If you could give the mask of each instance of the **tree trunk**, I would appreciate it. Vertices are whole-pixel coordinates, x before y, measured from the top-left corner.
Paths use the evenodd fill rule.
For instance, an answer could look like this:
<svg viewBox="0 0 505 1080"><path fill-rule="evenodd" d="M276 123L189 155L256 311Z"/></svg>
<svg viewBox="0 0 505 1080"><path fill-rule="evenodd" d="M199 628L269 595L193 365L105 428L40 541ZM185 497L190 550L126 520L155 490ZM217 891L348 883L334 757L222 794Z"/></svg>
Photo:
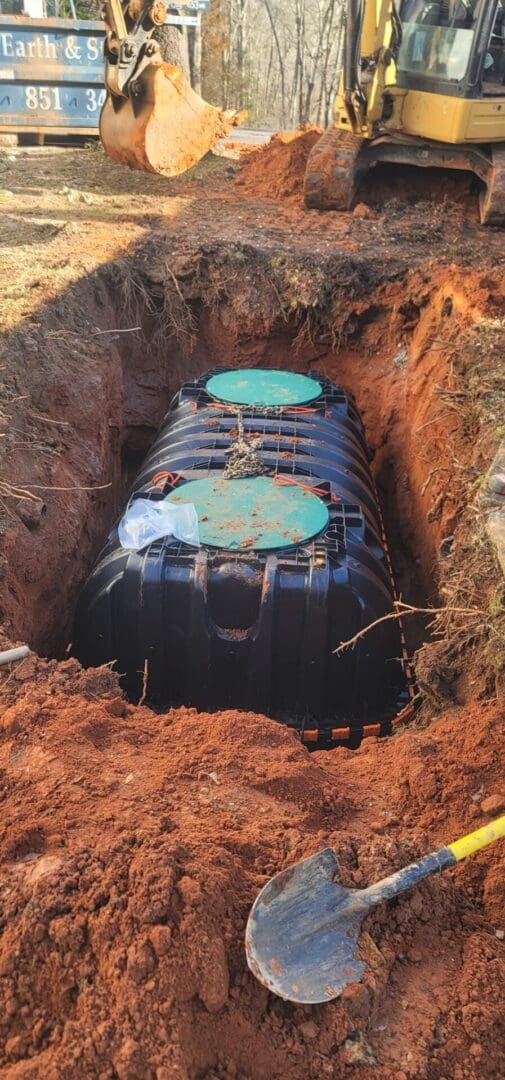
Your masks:
<svg viewBox="0 0 505 1080"><path fill-rule="evenodd" d="M192 28L188 34L189 46L189 53L191 73L191 83L192 87L198 94L202 94L201 75L202 49L201 22L199 17L196 27Z"/></svg>
<svg viewBox="0 0 505 1080"><path fill-rule="evenodd" d="M191 75L189 58L188 39L186 28L170 25L165 25L161 27L157 27L153 34L153 36L160 45L162 57L167 63L176 65L181 68L186 79L191 82Z"/></svg>
<svg viewBox="0 0 505 1080"><path fill-rule="evenodd" d="M265 7L270 21L278 56L281 87L281 125L285 125L286 109L286 100L285 77L284 59L275 22L269 2L269 0L264 0Z"/></svg>

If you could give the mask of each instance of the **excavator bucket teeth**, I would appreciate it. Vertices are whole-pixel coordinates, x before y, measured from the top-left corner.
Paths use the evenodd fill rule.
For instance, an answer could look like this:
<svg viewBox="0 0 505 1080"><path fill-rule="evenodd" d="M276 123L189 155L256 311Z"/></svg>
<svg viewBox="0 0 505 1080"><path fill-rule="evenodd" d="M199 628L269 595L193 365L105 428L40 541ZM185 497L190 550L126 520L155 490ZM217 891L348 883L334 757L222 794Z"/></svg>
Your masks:
<svg viewBox="0 0 505 1080"><path fill-rule="evenodd" d="M222 136L226 135L243 116L224 113L204 101L190 86L179 67L162 62L151 64L144 69L136 84L136 93L129 98L121 98L108 95L101 112L100 123L100 137L106 153L116 162L168 177L179 175L195 165Z"/></svg>

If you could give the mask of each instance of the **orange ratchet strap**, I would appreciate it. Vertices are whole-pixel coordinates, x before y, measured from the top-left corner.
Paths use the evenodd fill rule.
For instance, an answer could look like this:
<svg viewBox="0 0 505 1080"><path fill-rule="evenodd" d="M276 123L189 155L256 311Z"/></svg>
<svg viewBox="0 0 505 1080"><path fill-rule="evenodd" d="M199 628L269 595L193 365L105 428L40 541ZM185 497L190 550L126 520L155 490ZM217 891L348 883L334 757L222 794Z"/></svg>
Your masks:
<svg viewBox="0 0 505 1080"><path fill-rule="evenodd" d="M326 498L328 493L318 487L307 484L302 481L298 480L294 477L283 474L276 474L274 478L274 483L278 486L296 486L321 498ZM341 500L335 493L331 493L331 502L340 502Z"/></svg>

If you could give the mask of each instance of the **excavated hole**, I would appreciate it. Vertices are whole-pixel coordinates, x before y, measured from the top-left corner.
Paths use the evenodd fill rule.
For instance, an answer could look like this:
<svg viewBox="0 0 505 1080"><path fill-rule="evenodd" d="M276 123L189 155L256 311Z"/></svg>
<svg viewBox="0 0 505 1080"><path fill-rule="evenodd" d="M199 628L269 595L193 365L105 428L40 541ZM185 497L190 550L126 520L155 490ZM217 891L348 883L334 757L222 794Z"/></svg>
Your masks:
<svg viewBox="0 0 505 1080"><path fill-rule="evenodd" d="M72 588L60 597L61 622L40 637L35 626L31 645L43 654L62 658L68 653L74 609L79 589L103 543L109 528L125 501L131 484L156 435L161 420L173 396L183 381L195 377L215 363L217 349L206 328L205 340L199 340L193 357L189 361L172 352L168 367L161 366L155 356L151 367L150 352L143 342L135 344L130 340L127 349L117 344L130 405L117 445L118 462L112 462L112 473L118 477L95 514L91 511L85 523L91 541L87 557L81 562L76 551ZM346 354L329 352L314 360L312 347L292 349L296 329L288 327L273 339L260 339L253 345L261 352L265 366L300 370L320 369L337 380L339 367L343 362L341 383L356 399L365 422L365 430L386 527L398 592L408 602L421 606L434 597L434 584L429 571L429 560L422 537L412 535L412 522L404 520L405 508L397 485L398 463L396 459L397 449L385 422L381 422L381 402L372 393L371 400L365 400L361 383L362 368L368 361L355 349L346 350ZM418 619L408 626L408 640L412 651L420 646L423 639L422 622ZM249 364L251 341L236 350L230 366ZM200 321L205 322L207 314L203 308ZM366 314L373 321L374 312ZM404 484L410 483L405 473ZM53 588L58 592L58 581Z"/></svg>
<svg viewBox="0 0 505 1080"><path fill-rule="evenodd" d="M434 598L434 583L430 570L431 552L427 551L423 537L412 530L404 497L411 480L403 465L398 462L398 424L391 425L390 411L383 408L397 393L398 367L393 367L390 378L368 381L369 357L359 348L359 341L338 352L321 347L315 357L313 345L295 346L296 327L288 325L275 334L236 344L232 354L222 357L222 341L214 329L215 321L209 310L202 306L197 313L199 331L192 357L186 359L172 340L164 363L160 361L158 348L132 335L126 339L118 336L115 346L119 354L124 396L124 418L111 471L117 478L105 500L100 500L99 512L88 516L86 528L91 540L86 558L80 562L77 552L72 585L61 598L62 622L39 639L36 630L31 643L40 651L61 659L68 653L73 615L79 589L103 543L109 527L124 503L131 484L157 433L160 422L172 398L184 380L193 378L221 360L231 366L255 364L304 371L319 369L341 383L356 399L364 420L373 469L386 525L398 592L407 602L422 606ZM421 645L426 633L421 616L409 621L407 636L411 654ZM156 333L156 320L150 311L143 321L144 334L151 342ZM356 338L367 325L377 322L379 311L372 307L366 312ZM419 313L408 303L409 317L417 320ZM398 477L401 473L403 477L399 491ZM352 340L352 322L348 329Z"/></svg>
<svg viewBox="0 0 505 1080"><path fill-rule="evenodd" d="M56 555L37 571L37 582L28 595L29 603L18 603L12 636L26 641L41 654L61 658L69 653L73 616L78 593L127 494L131 482L155 436L172 397L183 382L216 365L275 367L303 371L320 370L353 395L362 416L384 516L398 591L403 600L421 607L436 600L435 572L438 551L450 525L426 513L425 493L435 464L428 455L422 462L412 445L418 425L431 423L430 407L441 370L430 359L430 314L407 295L394 313L401 316L404 331L400 342L391 328L391 310L371 303L359 316L351 311L345 327L345 344L335 349L323 333L317 341L300 341L299 324L289 320L269 335L261 332L240 337L240 328L221 325L218 309L193 301L190 307L195 340L189 357L173 337L167 337L160 346L159 300L146 294L138 319L142 332L120 333L132 323L110 293L99 302L101 325L107 308L111 325L119 331L100 341L100 353L95 359L96 376L101 382L93 396L95 434L83 445L76 482L84 487L73 526L78 540L59 528L52 511L44 521L44 539ZM426 637L425 620L420 617L409 618L406 629L409 651L412 655ZM22 567L15 564L24 554L13 550L11 557L13 575L22 577ZM98 485L110 482L110 487L94 492L85 491L91 474ZM436 302L448 318L453 306L440 296Z"/></svg>

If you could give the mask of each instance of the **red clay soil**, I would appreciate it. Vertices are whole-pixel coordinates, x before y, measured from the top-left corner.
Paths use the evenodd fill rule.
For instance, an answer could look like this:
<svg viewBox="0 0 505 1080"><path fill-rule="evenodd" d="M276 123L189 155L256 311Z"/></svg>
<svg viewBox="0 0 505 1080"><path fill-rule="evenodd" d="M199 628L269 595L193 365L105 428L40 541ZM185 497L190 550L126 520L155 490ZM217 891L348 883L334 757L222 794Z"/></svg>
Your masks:
<svg viewBox="0 0 505 1080"><path fill-rule="evenodd" d="M469 173L435 169L423 169L407 166L392 166L380 163L369 171L359 184L352 216L356 218L371 218L375 209L382 213L386 204L392 217L393 202L397 199L404 213L408 206L430 198L438 199L454 212L460 206L469 218L476 221L478 205L475 178ZM273 135L269 143L246 153L242 151L236 156L243 159L235 180L235 188L240 194L251 197L268 198L294 206L303 207L303 191L305 171L310 152L323 133L322 129L308 123L304 128L293 131L279 132ZM320 226L321 219L308 218L305 209L298 223L302 230L308 219L313 230ZM331 213L331 219L326 212L325 221L343 225L342 216Z"/></svg>
<svg viewBox="0 0 505 1080"><path fill-rule="evenodd" d="M502 1077L505 1072L503 1000L505 973L503 852L499 844L375 913L367 922L360 946L369 963L368 975L337 1002L316 1008L287 1006L263 990L247 970L242 939L248 910L258 890L273 873L330 843L338 853L344 885L360 887L483 821L505 804L502 765L505 718L497 706L452 707L425 731L411 729L381 742L370 738L357 753L343 749L310 755L291 732L264 717L230 712L211 716L181 709L162 715L124 703L108 669L81 673L75 660L58 665L29 658L9 677L0 744L2 795L0 887L3 937L0 958L0 1076L29 1080L220 1078L248 1080L347 1076L387 1080Z"/></svg>
<svg viewBox="0 0 505 1080"><path fill-rule="evenodd" d="M304 173L310 151L322 134L322 130L314 125L306 125L303 129L295 131L279 132L275 134L267 145L248 155L235 181L236 185L242 193L262 197L269 197L280 200L295 196L301 196Z"/></svg>
<svg viewBox="0 0 505 1080"><path fill-rule="evenodd" d="M395 512L388 522L389 543L393 543L400 522L403 542L412 551L427 594L434 588L429 584L440 575L440 559L437 554L444 539L456 533L469 499L462 473L484 474L495 452L496 427L461 407L451 409L451 396L464 385L469 386L477 365L475 339L481 339L485 360L480 374L499 395L500 376L494 366L493 340L486 341L485 330L495 323L502 299L495 291L496 281L469 268L454 268L432 269L429 300L422 279L410 277L410 290L396 282L385 287L375 319L360 332L360 352L346 347L318 362L318 367L352 393L362 417L384 506L393 501ZM401 584L405 594L412 596L412 576L407 566L407 576ZM409 335L409 356L401 352L406 328ZM401 570L401 544L395 543L397 570ZM373 394L370 389L370 359L373 357ZM494 589L499 579L496 574L491 584ZM390 360L396 348L396 362Z"/></svg>
<svg viewBox="0 0 505 1080"><path fill-rule="evenodd" d="M288 1006L268 995L247 971L242 940L250 904L265 881L278 870L330 843L338 853L344 884L361 887L505 809L503 772L504 712L487 660L481 680L470 660L474 621L456 667L429 687L438 714L424 730L420 720L386 741L367 740L362 750L309 754L289 731L262 716L234 713L208 715L182 709L162 715L125 703L109 670L82 672L76 662L26 660L14 670L0 669L0 1076L12 1080L306 1080L323 1077L387 1080L478 1080L505 1077L505 917L502 843L373 914L364 930L361 947L371 966L365 979L338 1002L314 1009ZM466 551L478 488L495 450L500 424L499 359L503 354L503 240L500 231L478 229L475 208L423 199L345 215L301 213L299 185L305 164L292 143L276 142L289 206L259 195L273 196L272 167L250 166L254 197L234 196L220 162L213 188L205 172L178 184L116 169L93 153L19 158L5 169L8 253L5 262L6 322L14 329L1 362L12 377L5 393L4 479L43 493L44 507L11 499L1 523L0 595L6 646L20 639L39 649L66 647L72 600L122 497L121 446L142 453L180 381L217 361L324 370L355 394L364 419L377 477L405 598L416 602L415 579L421 571L427 590L463 590L463 607L498 608L497 568L476 572L482 548ZM162 307L197 344L190 358L162 333L163 359L132 328ZM122 292L133 281L157 303L139 314L122 309Z"/></svg>

